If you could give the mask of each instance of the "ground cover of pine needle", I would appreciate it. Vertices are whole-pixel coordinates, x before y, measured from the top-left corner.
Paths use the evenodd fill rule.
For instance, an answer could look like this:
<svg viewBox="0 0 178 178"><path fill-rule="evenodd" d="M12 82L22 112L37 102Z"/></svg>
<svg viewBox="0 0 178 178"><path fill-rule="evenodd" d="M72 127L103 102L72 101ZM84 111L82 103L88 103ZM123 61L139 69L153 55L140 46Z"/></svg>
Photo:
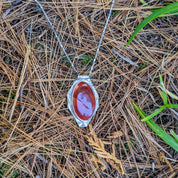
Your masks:
<svg viewBox="0 0 178 178"><path fill-rule="evenodd" d="M178 154L155 134L142 120L133 107L133 101L146 113L151 114L162 105L162 99L159 93L159 73L161 74L166 89L177 95L177 79L178 75L176 70L177 56L177 42L178 20L177 16L160 17L152 21L141 31L127 48L123 48L139 22L150 13L150 9L161 7L176 1L167 0L163 1L151 0L148 7L142 4L137 0L119 0L115 2L114 9L106 31L98 57L92 73L91 79L100 97L98 110L87 128L79 128L67 107L67 93L73 82L77 77L69 62L60 48L54 35L39 7L33 1L29 0L18 4L8 13L3 20L2 16L10 6L10 1L0 1L0 125L0 177L103 177L176 177L176 166ZM85 75L89 72L110 6L99 1L90 0L86 1L48 1L41 2L59 37L80 75ZM176 109L166 109L153 119L159 126L169 134L172 128L176 133L177 115ZM169 103L176 103L175 99L169 98Z"/></svg>

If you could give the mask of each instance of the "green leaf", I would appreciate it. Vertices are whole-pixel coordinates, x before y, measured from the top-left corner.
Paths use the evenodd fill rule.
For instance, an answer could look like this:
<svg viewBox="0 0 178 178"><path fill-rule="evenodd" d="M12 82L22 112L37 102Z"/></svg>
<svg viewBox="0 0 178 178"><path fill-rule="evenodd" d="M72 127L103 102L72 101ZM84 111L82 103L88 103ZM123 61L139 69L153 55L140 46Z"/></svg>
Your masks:
<svg viewBox="0 0 178 178"><path fill-rule="evenodd" d="M166 104L165 106L168 108L173 108L177 109L178 108L178 104Z"/></svg>
<svg viewBox="0 0 178 178"><path fill-rule="evenodd" d="M161 96L163 100L164 105L168 104L167 103L167 95L165 91L164 90L160 91L162 92L162 95ZM164 85L163 80L160 74L159 73L160 80L160 84L161 88L164 88Z"/></svg>
<svg viewBox="0 0 178 178"><path fill-rule="evenodd" d="M162 129L151 119L148 122L148 120L144 122L162 139L162 140L176 151L178 152L178 144L176 140L169 135ZM142 118L143 120L146 117L148 117L139 107L134 104L133 105L134 107Z"/></svg>
<svg viewBox="0 0 178 178"><path fill-rule="evenodd" d="M133 39L140 30L151 21L156 18L162 15L173 12L178 12L178 2L173 2L175 3L172 3L164 7L153 11L152 14L145 18L137 27L131 36L127 44L126 43L126 47L130 44Z"/></svg>
<svg viewBox="0 0 178 178"><path fill-rule="evenodd" d="M162 110L163 111L166 106L164 105L162 106L157 110L155 112L141 120L143 121L147 121L151 119L155 116L159 114Z"/></svg>

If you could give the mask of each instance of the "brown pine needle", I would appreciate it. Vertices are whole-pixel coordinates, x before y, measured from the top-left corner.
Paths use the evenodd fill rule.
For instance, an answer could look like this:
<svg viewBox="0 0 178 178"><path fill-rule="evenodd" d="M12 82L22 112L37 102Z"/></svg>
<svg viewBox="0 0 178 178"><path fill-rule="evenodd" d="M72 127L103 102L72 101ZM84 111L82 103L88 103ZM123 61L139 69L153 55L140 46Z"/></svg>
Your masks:
<svg viewBox="0 0 178 178"><path fill-rule="evenodd" d="M24 62L21 74L19 81L18 87L16 93L13 105L11 109L10 115L9 118L9 122L11 122L12 118L16 105L20 92L21 87L24 79L24 77L28 63L29 58L30 54L30 48L28 45L27 48L26 54L24 60Z"/></svg>

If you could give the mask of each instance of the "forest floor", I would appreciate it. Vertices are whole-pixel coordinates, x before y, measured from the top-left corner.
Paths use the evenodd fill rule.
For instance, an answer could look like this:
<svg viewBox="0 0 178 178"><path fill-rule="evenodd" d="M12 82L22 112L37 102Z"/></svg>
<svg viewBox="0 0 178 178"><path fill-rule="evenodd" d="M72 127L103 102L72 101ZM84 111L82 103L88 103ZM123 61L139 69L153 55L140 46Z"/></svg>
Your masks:
<svg viewBox="0 0 178 178"><path fill-rule="evenodd" d="M99 108L87 128L80 128L67 107L67 93L75 80L77 76L60 47L50 26L38 5L32 0L21 1L11 6L11 1L0 0L0 136L0 177L34 177L38 178L47 177L150 177L176 177L178 153L155 134L141 118L133 106L133 102L148 115L156 111L163 103L160 93L160 87L159 73L162 77L165 88L174 94L178 96L177 80L178 76L177 69L177 42L178 20L177 16L158 17L143 28L129 45L125 48L129 38L139 23L150 14L150 10L162 7L176 1L166 0L158 0L146 1L148 6L144 5L141 0L116 0L91 77L91 80L99 95ZM67 53L80 75L85 75L89 73L111 4L109 1L95 0L81 1L73 0L69 1L59 0L40 1L53 25ZM177 110L167 108L153 118L154 122L170 135L170 129L176 133L177 123ZM168 103L176 103L176 100L168 96Z"/></svg>

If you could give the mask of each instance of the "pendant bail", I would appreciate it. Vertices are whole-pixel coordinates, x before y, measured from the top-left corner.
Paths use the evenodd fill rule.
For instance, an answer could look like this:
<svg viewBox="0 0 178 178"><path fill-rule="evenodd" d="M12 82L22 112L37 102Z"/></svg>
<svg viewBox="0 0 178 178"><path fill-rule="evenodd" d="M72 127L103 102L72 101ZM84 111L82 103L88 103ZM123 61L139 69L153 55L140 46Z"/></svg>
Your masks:
<svg viewBox="0 0 178 178"><path fill-rule="evenodd" d="M79 127L87 127L92 118L95 114L99 106L99 98L98 94L91 81L89 77L90 76L81 75L83 76L78 76L78 78L76 79L68 92L67 97L68 104L68 108L74 117Z"/></svg>

